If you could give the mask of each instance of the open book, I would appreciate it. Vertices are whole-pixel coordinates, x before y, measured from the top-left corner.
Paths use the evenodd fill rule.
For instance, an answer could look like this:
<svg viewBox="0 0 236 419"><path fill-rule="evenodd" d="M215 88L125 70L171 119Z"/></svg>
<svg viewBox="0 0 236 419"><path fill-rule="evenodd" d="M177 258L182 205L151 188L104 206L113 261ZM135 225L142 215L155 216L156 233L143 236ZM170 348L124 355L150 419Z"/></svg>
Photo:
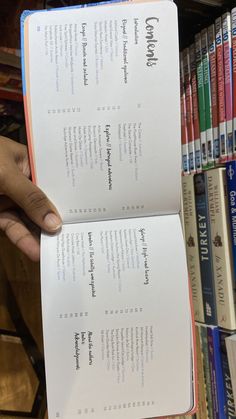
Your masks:
<svg viewBox="0 0 236 419"><path fill-rule="evenodd" d="M27 11L22 18L24 96L31 163L34 179L56 205L64 221L62 231L54 236L42 235L41 256L42 304L49 419L100 418L134 419L185 413L193 409L195 402L193 379L194 373L193 337L191 309L184 243L179 215L180 205L180 166L181 156L180 133L178 45L177 13L175 4L168 1L110 4L31 13Z"/></svg>

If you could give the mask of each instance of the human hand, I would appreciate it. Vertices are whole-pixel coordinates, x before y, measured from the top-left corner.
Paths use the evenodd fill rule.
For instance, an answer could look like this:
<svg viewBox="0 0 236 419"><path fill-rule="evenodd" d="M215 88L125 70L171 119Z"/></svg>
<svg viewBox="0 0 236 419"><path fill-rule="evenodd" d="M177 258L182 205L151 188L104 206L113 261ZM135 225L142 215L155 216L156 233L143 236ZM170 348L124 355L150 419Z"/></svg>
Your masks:
<svg viewBox="0 0 236 419"><path fill-rule="evenodd" d="M30 170L27 149L27 147L0 135L0 230L3 230L10 240L33 261L39 261L40 253L39 239L36 233L36 225L48 233L56 233L61 227L62 222L59 214L55 207L41 190L29 180Z"/></svg>

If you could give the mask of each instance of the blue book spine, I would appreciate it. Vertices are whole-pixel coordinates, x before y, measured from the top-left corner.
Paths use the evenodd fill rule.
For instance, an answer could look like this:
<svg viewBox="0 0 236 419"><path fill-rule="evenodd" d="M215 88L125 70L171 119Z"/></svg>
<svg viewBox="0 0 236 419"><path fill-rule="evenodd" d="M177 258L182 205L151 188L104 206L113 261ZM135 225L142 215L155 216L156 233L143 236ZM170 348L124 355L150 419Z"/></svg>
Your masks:
<svg viewBox="0 0 236 419"><path fill-rule="evenodd" d="M203 299L205 319L205 324L216 325L217 323L217 318L216 305L215 290L213 269L212 260L211 238L210 229L208 206L207 188L206 175L203 173L198 173L194 177L195 200L196 210L197 226L199 251L202 288Z"/></svg>
<svg viewBox="0 0 236 419"><path fill-rule="evenodd" d="M227 185L228 193L229 210L230 226L231 233L232 247L233 258L234 272L234 278L236 281L236 161L226 162Z"/></svg>
<svg viewBox="0 0 236 419"><path fill-rule="evenodd" d="M220 419L219 414L219 406L217 392L216 379L216 375L214 357L214 349L213 338L211 334L211 329L207 327L207 333L208 351L209 361L210 377L211 387L212 403L212 407L213 419Z"/></svg>
<svg viewBox="0 0 236 419"><path fill-rule="evenodd" d="M228 419L227 415L226 400L225 390L223 378L223 372L221 358L219 329L216 327L208 327L207 330L208 345L209 353L209 359L211 379L212 391L213 407L213 411L214 419Z"/></svg>
<svg viewBox="0 0 236 419"><path fill-rule="evenodd" d="M235 409L235 405L233 392L228 361L225 339L231 334L220 330L220 335L219 333L220 341L221 359L222 365L223 379L224 389L226 400L226 415L228 419L234 419L236 418Z"/></svg>

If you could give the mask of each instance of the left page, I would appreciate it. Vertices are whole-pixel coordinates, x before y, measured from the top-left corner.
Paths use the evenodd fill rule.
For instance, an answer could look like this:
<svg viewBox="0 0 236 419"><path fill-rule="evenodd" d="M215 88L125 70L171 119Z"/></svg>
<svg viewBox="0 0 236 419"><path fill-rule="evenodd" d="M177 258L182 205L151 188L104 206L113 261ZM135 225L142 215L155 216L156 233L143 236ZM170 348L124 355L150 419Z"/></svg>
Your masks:
<svg viewBox="0 0 236 419"><path fill-rule="evenodd" d="M178 215L83 223L64 225L61 232L53 237L42 235L41 275L43 323L49 417L64 419L84 418L115 419L136 419L177 414L182 414L192 409L194 401L192 379L193 367L191 315L185 253L180 220Z"/></svg>
<svg viewBox="0 0 236 419"><path fill-rule="evenodd" d="M24 90L31 159L36 182L47 194L58 208L65 222L159 214L178 213L180 204L180 136L178 44L177 11L175 3L167 1L133 4L116 4L78 9L69 9L33 13L24 20Z"/></svg>

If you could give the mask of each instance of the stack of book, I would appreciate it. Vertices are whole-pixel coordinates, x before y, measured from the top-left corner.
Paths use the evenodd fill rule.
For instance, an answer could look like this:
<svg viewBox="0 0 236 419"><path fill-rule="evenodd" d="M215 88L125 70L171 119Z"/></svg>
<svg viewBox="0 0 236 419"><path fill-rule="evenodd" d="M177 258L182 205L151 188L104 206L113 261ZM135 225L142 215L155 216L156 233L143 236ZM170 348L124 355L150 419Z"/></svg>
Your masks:
<svg viewBox="0 0 236 419"><path fill-rule="evenodd" d="M198 358L199 406L197 418L234 418L235 414L235 359L236 307L235 302L236 280L236 221L235 217L236 209L235 201L236 189L236 122L236 8L217 18L213 24L203 30L195 36L195 42L180 53L181 110L182 156L182 182L184 225L189 275L191 280L194 312L196 324L196 342Z"/></svg>

